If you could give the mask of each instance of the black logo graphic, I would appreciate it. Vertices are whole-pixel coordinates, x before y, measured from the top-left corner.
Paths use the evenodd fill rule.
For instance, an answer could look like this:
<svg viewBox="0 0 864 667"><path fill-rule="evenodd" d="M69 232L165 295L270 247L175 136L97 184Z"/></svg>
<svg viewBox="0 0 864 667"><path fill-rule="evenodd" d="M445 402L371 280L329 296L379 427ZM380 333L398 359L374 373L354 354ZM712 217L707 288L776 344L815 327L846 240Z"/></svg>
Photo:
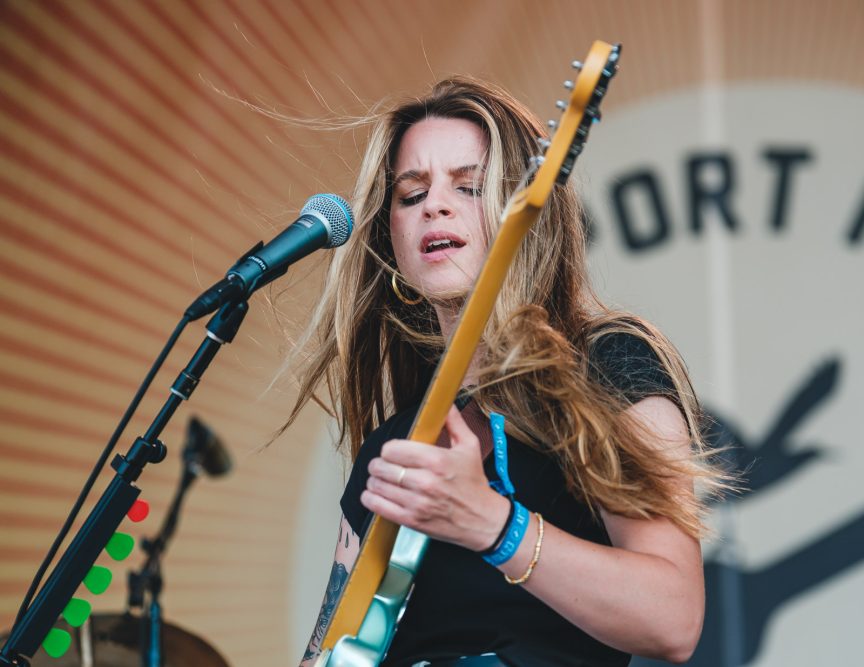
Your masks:
<svg viewBox="0 0 864 667"><path fill-rule="evenodd" d="M688 664L692 667L739 667L752 661L758 655L769 620L780 607L864 559L864 512L847 523L816 537L805 546L760 569L748 569L735 561L733 545L721 546L718 557L705 563L707 603L705 623L700 643ZM751 442L728 420L714 413L712 423L706 434L708 442L715 448L726 448L724 455L731 469L738 472L746 489L740 496L724 502L746 502L747 498L780 483L786 483L798 471L822 457L824 453L817 445L801 446L796 440L796 429L835 393L841 363L836 357L819 366L799 388L795 389L764 438ZM632 667L648 667L667 663L634 657Z"/></svg>

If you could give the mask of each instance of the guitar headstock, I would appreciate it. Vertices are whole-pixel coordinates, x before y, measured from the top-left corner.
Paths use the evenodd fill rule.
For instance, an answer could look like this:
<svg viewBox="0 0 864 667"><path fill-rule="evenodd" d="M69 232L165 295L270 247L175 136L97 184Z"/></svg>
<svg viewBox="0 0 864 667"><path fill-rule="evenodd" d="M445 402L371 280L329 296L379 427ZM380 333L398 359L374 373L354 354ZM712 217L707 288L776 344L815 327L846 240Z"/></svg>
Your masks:
<svg viewBox="0 0 864 667"><path fill-rule="evenodd" d="M550 120L548 125L552 132L550 140L541 140L542 154L531 159L536 170L531 182L524 190L521 197L517 194L514 201L540 208L546 201L555 183L564 183L572 171L575 161L583 149L592 125L600 120L600 105L605 95L610 81L617 71L621 46L595 40L584 62L574 61L572 65L578 73L573 81L566 81L564 86L570 92L568 101L559 100L556 106L563 112L558 121Z"/></svg>

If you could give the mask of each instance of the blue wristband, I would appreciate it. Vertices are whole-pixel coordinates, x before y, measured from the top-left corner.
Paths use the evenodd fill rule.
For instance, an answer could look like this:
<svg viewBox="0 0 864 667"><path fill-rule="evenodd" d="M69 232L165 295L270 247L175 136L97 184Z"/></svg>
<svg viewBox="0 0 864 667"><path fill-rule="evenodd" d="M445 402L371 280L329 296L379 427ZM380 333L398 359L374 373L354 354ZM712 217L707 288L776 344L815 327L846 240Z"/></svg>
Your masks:
<svg viewBox="0 0 864 667"><path fill-rule="evenodd" d="M530 515L527 509L518 501L514 501L515 509L514 514L503 540L500 545L493 553L483 556L484 560L494 566L500 565L511 559L517 550L525 536L529 522Z"/></svg>
<svg viewBox="0 0 864 667"><path fill-rule="evenodd" d="M507 441L505 431L505 420L504 416L493 412L490 415L490 424L494 446L494 457L496 472L499 479L489 483L500 495L511 496L516 492L509 477L508 468Z"/></svg>

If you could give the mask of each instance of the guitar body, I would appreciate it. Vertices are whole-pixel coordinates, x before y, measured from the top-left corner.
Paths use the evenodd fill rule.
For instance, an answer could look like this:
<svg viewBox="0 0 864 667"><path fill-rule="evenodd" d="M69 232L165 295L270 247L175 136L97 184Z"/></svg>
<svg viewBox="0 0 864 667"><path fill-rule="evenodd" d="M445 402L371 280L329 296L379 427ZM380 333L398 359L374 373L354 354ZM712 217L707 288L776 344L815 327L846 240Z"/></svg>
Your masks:
<svg viewBox="0 0 864 667"><path fill-rule="evenodd" d="M323 654L315 666L340 667L376 667L383 658L392 641L399 620L407 605L415 577L429 543L429 537L409 528L400 527L397 533L387 569L375 593L356 636L347 635L340 638L329 655ZM389 526L395 525L387 522Z"/></svg>
<svg viewBox="0 0 864 667"><path fill-rule="evenodd" d="M599 106L609 81L616 72L620 47L597 41L592 47L572 88L572 92L544 157L535 159L533 165L538 168L526 175L530 183L515 193L503 215L498 232L425 397L407 439L431 444L436 442L474 354L507 273L524 237L536 221L555 184L565 182L586 140L592 124L599 118ZM399 526L376 516L368 529L353 569L322 643L322 652L315 667L375 667L384 659L412 591L414 578L427 548L429 538L409 528Z"/></svg>

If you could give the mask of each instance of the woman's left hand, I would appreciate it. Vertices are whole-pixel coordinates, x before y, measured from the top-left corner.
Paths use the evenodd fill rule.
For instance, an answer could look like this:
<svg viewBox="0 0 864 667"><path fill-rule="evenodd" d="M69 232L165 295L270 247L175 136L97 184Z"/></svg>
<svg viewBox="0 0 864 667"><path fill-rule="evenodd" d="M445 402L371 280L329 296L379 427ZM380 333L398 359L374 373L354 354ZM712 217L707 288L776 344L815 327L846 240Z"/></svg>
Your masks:
<svg viewBox="0 0 864 667"><path fill-rule="evenodd" d="M368 509L386 519L422 532L433 538L453 543L477 551L485 549L496 539L509 514L509 502L490 488L484 472L479 440L454 406L449 411L445 424L452 445L449 449L408 440L391 440L383 445L380 456L370 461L367 488L361 495L361 502Z"/></svg>

